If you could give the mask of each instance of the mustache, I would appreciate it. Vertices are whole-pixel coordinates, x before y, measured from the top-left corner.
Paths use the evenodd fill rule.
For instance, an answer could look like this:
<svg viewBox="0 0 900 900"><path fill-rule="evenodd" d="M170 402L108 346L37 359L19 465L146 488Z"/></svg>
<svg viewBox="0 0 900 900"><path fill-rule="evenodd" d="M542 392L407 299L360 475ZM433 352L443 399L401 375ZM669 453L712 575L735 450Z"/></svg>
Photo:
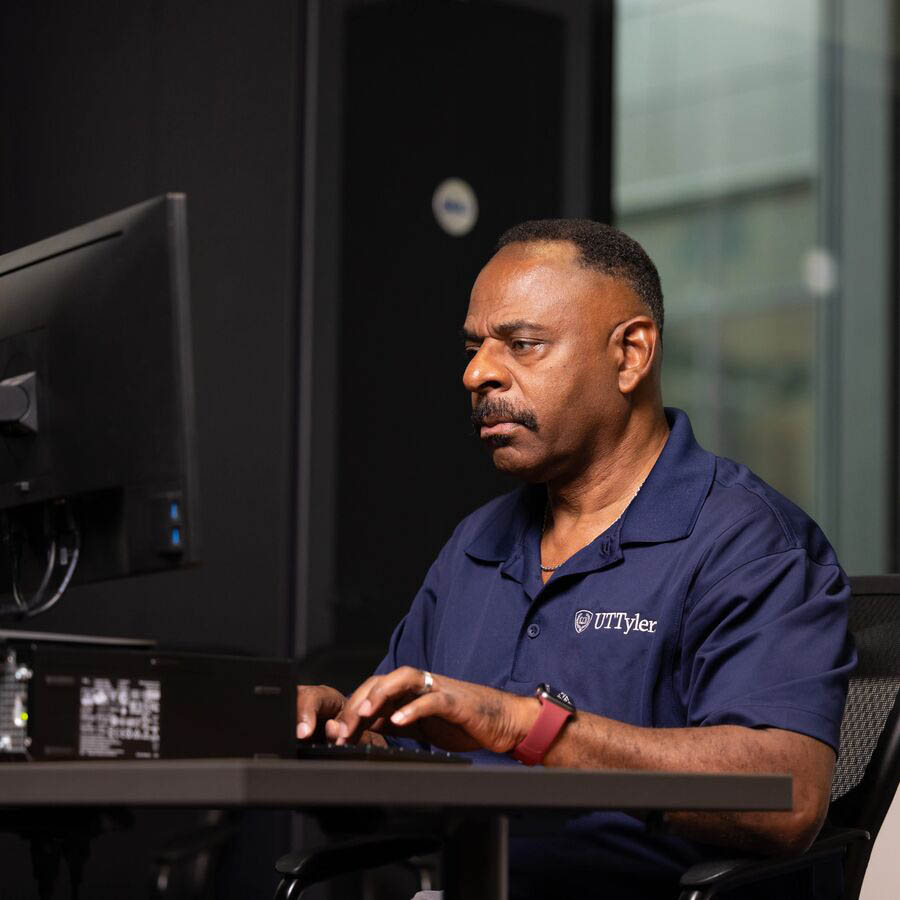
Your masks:
<svg viewBox="0 0 900 900"><path fill-rule="evenodd" d="M537 432L539 428L537 418L533 411L525 408L518 408L503 398L492 398L484 397L476 404L471 413L471 422L476 430L484 425L486 419L499 419L517 423L530 430Z"/></svg>

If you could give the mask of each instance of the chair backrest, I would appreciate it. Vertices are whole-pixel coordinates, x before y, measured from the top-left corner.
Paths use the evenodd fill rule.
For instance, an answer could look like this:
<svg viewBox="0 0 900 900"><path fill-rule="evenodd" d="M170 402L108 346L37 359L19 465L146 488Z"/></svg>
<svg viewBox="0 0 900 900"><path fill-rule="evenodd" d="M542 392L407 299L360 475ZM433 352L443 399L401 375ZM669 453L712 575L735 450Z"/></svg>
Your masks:
<svg viewBox="0 0 900 900"><path fill-rule="evenodd" d="M850 629L857 646L860 664L851 679L841 730L841 745L832 788L832 801L829 818L835 824L866 829L874 840L889 809L900 780L900 575L851 578ZM858 896L872 843L857 845L848 855L845 865L845 897Z"/></svg>

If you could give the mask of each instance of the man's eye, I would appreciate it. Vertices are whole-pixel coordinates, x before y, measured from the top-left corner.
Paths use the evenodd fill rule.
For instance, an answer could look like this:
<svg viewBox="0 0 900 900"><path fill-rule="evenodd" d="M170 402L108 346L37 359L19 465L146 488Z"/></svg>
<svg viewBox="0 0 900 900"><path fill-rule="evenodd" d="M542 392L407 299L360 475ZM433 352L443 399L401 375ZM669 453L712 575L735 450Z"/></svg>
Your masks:
<svg viewBox="0 0 900 900"><path fill-rule="evenodd" d="M510 345L515 352L523 352L532 349L536 346L535 342L517 339L512 341Z"/></svg>
<svg viewBox="0 0 900 900"><path fill-rule="evenodd" d="M467 361L470 361L476 355L478 351L478 347L464 347L464 356Z"/></svg>

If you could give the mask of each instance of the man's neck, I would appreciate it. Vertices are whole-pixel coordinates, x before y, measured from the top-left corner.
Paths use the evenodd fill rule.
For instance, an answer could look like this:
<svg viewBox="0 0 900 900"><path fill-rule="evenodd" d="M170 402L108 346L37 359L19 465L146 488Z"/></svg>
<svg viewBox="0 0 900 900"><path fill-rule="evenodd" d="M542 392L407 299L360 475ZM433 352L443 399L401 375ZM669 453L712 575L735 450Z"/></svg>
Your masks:
<svg viewBox="0 0 900 900"><path fill-rule="evenodd" d="M621 433L606 447L576 473L548 481L548 517L557 532L606 527L619 517L640 488L661 453L669 434L669 427L661 408L658 415L632 415Z"/></svg>

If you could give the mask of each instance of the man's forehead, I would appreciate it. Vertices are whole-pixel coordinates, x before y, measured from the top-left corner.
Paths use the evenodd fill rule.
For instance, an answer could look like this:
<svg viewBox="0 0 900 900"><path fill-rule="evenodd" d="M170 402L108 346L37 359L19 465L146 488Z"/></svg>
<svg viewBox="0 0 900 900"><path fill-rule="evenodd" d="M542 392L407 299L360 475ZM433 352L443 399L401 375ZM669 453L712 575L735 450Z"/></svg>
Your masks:
<svg viewBox="0 0 900 900"><path fill-rule="evenodd" d="M505 319L544 317L558 317L566 312L576 312L576 307L588 305L593 313L599 312L598 307L607 305L604 301L609 295L614 280L600 272L582 265L577 247L569 241L549 241L507 245L495 254L484 267L473 285L467 317L488 315Z"/></svg>

